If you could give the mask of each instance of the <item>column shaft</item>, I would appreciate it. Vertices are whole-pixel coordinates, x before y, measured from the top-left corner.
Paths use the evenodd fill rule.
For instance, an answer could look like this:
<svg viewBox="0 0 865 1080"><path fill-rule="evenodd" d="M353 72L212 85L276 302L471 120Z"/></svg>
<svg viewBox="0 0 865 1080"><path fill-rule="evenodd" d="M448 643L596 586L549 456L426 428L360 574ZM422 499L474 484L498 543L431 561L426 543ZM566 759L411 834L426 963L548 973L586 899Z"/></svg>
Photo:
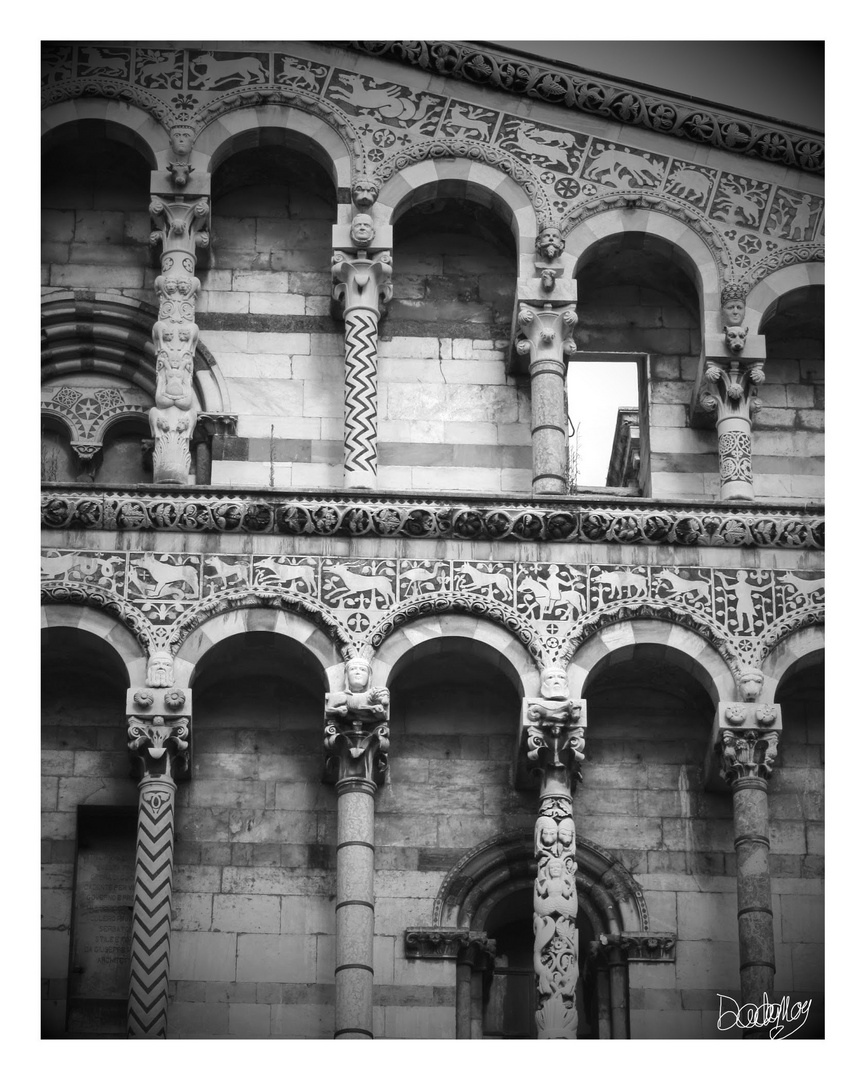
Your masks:
<svg viewBox="0 0 865 1080"><path fill-rule="evenodd" d="M338 816L336 934L336 1011L335 1038L373 1038L372 1012L374 924L374 801L375 783L361 778L352 777L337 781Z"/></svg>
<svg viewBox="0 0 865 1080"><path fill-rule="evenodd" d="M775 973L773 918L771 902L771 881L769 873L768 802L766 779L751 777L732 781L737 874L738 926L739 938L741 1003L762 1004L764 992L772 999ZM760 1030L750 1029L752 1035Z"/></svg>
<svg viewBox="0 0 865 1080"><path fill-rule="evenodd" d="M624 950L619 947L612 947L608 960L611 1006L610 1020L611 1030L611 1038L616 1039L630 1039L629 1021L628 960Z"/></svg>
<svg viewBox="0 0 865 1080"><path fill-rule="evenodd" d="M565 411L564 381L566 368L563 362L547 361L532 364L530 368L531 383L533 495L567 493L568 473L567 422Z"/></svg>
<svg viewBox="0 0 865 1080"><path fill-rule="evenodd" d="M750 417L746 415L729 415L718 419L716 426L718 436L720 483L720 494L722 499L753 499L752 448L751 434L752 426Z"/></svg>
<svg viewBox="0 0 865 1080"><path fill-rule="evenodd" d="M470 960L458 960L456 966L456 1039L471 1039L472 1003L472 964Z"/></svg>
<svg viewBox="0 0 865 1080"><path fill-rule="evenodd" d="M167 1033L167 1002L170 952L172 881L173 874L175 783L171 776L145 776L139 783L139 802L132 926L132 938L127 1030L129 1037L165 1037Z"/></svg>
<svg viewBox="0 0 865 1080"><path fill-rule="evenodd" d="M378 312L362 309L346 311L345 320L344 417L344 473L346 486L352 488L375 488L377 481L377 344Z"/></svg>

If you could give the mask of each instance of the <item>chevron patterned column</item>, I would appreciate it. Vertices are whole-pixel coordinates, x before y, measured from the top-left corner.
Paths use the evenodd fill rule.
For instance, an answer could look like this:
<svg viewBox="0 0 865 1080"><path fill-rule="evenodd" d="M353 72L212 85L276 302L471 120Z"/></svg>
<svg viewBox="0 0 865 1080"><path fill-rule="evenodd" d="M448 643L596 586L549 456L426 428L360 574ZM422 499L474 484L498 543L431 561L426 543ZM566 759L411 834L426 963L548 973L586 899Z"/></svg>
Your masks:
<svg viewBox="0 0 865 1080"><path fill-rule="evenodd" d="M174 837L175 776L188 771L189 724L191 703L189 689L148 688L129 690L127 703L129 748L133 762L143 774L140 780L132 928L132 943L127 1021L127 1037L164 1038L167 1033L167 1017Z"/></svg>
<svg viewBox="0 0 865 1080"><path fill-rule="evenodd" d="M377 486L377 450L378 406L377 383L377 335L379 318L392 294L391 276L392 270L390 253L385 251L370 259L364 250L357 250L355 257L339 250L334 254L332 272L334 285L333 296L343 310L345 321L344 469L345 487L373 489ZM359 237L356 218L352 228L352 239L364 239L364 222L360 227Z"/></svg>

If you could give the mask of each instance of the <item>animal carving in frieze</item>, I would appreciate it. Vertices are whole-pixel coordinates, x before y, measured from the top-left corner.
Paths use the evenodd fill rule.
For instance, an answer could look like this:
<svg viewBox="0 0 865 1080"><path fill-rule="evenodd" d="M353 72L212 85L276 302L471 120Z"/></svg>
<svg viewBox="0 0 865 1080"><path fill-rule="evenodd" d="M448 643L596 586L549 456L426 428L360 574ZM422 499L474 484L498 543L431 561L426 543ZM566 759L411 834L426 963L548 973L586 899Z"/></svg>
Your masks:
<svg viewBox="0 0 865 1080"><path fill-rule="evenodd" d="M120 56L113 56L95 47L82 45L79 49L79 65L82 75L121 78L126 78L128 74L128 58L125 54Z"/></svg>
<svg viewBox="0 0 865 1080"><path fill-rule="evenodd" d="M255 581L257 585L271 585L275 583L283 585L292 585L301 584L306 586L310 592L315 590L315 567L304 564L289 564L281 563L275 556L257 560L255 568Z"/></svg>
<svg viewBox="0 0 865 1080"><path fill-rule="evenodd" d="M326 67L308 68L301 66L300 62L289 56L283 56L282 61L282 69L277 74L277 81L298 89L306 89L312 91L318 91L318 81L316 73L320 76L326 72Z"/></svg>
<svg viewBox="0 0 865 1080"><path fill-rule="evenodd" d="M496 114L491 114L486 110L457 102L453 102L442 130L447 129L447 133L463 138L473 134L482 139L489 140L492 134L491 130L495 123Z"/></svg>
<svg viewBox="0 0 865 1080"><path fill-rule="evenodd" d="M367 85L364 77L351 73L339 73L340 82L331 86L329 96L337 102L348 105L362 113L374 113L384 118L407 122L414 122L428 117L431 111L440 104L440 99L427 94L420 94L415 98L407 88L393 84Z"/></svg>
<svg viewBox="0 0 865 1080"><path fill-rule="evenodd" d="M664 585L664 592L658 591L659 596L663 595L663 599L686 599L690 602L703 601L709 605L711 601L710 583L705 580L683 578L669 569L665 569L656 575L655 581Z"/></svg>
<svg viewBox="0 0 865 1080"><path fill-rule="evenodd" d="M648 577L628 570L613 570L611 571L600 571L595 574L593 580L597 583L599 598L603 603L605 587L608 591L606 599L611 600L627 596L646 595L648 588Z"/></svg>
<svg viewBox="0 0 865 1080"><path fill-rule="evenodd" d="M700 205L705 205L715 179L712 175L693 169L682 166L669 176L667 183L667 189L673 194L689 200L697 200Z"/></svg>
<svg viewBox="0 0 865 1080"><path fill-rule="evenodd" d="M376 606L379 598L385 606L395 603L393 580L384 575L357 573L338 563L326 568L330 581L330 592L327 599L332 603L341 603L347 600L357 600L357 605L362 607L364 598L368 607ZM338 586L334 580L341 582Z"/></svg>
<svg viewBox="0 0 865 1080"><path fill-rule="evenodd" d="M262 61L253 55L219 60L214 53L202 53L190 58L190 73L197 80L195 88L206 89L217 89L227 82L235 80L243 85L268 81L268 73Z"/></svg>
<svg viewBox="0 0 865 1080"><path fill-rule="evenodd" d="M583 173L584 177L606 185L623 186L634 186L631 181L640 186L656 186L662 178L665 165L664 160L653 160L626 149L607 147L589 161Z"/></svg>
<svg viewBox="0 0 865 1080"><path fill-rule="evenodd" d="M198 595L198 566L186 564L178 565L163 561L151 554L145 554L130 566L130 578L142 595L150 598L174 596L179 599L183 599ZM141 576L140 571L144 571L145 577Z"/></svg>

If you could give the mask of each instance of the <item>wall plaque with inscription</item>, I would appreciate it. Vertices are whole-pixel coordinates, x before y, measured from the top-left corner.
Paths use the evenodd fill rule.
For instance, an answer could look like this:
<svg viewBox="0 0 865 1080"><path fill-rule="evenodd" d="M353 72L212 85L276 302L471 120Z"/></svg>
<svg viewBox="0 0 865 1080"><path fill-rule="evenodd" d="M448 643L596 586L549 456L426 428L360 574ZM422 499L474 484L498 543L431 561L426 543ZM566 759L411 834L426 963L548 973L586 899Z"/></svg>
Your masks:
<svg viewBox="0 0 865 1080"><path fill-rule="evenodd" d="M74 900L68 1029L70 1033L101 1035L125 1035L130 956L135 852L135 814L107 810L103 813L79 811L79 833Z"/></svg>

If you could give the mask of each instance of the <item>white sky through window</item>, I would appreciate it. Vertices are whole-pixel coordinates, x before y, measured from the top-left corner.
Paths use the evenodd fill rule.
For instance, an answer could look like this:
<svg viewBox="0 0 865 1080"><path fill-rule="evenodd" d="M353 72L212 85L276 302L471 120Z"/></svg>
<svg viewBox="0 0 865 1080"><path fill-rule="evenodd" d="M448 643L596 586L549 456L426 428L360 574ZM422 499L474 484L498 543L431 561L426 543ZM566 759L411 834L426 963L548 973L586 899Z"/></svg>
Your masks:
<svg viewBox="0 0 865 1080"><path fill-rule="evenodd" d="M579 432L578 485L583 486L605 486L612 448L618 409L622 407L638 408L638 371L636 362L615 362L571 361L568 365L567 378L568 406L571 423Z"/></svg>

